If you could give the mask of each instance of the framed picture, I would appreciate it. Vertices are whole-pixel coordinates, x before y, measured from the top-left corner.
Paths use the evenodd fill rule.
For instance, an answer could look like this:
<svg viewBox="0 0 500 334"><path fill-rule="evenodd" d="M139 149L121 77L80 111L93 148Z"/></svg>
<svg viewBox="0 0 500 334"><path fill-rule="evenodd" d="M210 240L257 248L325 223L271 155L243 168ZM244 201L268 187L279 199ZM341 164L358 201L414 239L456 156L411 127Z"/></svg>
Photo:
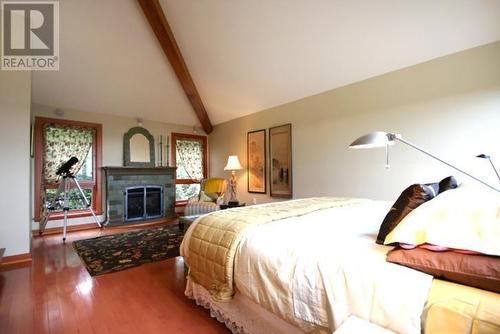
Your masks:
<svg viewBox="0 0 500 334"><path fill-rule="evenodd" d="M267 184L266 175L266 129L261 130L253 131L247 133L247 164L248 186L248 193L267 193L266 184Z"/></svg>
<svg viewBox="0 0 500 334"><path fill-rule="evenodd" d="M291 124L274 127L269 129L269 136L270 168L270 193L272 197L292 198L292 157Z"/></svg>

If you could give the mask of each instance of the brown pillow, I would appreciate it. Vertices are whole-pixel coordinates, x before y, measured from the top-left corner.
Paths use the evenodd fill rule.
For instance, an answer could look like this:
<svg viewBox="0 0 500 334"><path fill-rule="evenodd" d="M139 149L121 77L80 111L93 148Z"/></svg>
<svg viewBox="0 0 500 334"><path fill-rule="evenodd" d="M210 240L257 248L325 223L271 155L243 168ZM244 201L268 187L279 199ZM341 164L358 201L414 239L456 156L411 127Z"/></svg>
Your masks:
<svg viewBox="0 0 500 334"><path fill-rule="evenodd" d="M452 251L436 252L420 248L408 250L397 248L388 253L386 261L399 264L424 272L435 277L478 288L495 292L500 294L500 257L484 255L479 255L463 254Z"/></svg>
<svg viewBox="0 0 500 334"><path fill-rule="evenodd" d="M386 237L401 221L405 216L422 204L435 197L438 193L439 186L436 182L435 184L414 184L405 189L398 198L384 219L380 227L376 242L379 244L383 244Z"/></svg>
<svg viewBox="0 0 500 334"><path fill-rule="evenodd" d="M439 193L441 193L447 190L453 189L457 188L457 183L456 179L452 176L448 176L450 177L445 178L439 182Z"/></svg>

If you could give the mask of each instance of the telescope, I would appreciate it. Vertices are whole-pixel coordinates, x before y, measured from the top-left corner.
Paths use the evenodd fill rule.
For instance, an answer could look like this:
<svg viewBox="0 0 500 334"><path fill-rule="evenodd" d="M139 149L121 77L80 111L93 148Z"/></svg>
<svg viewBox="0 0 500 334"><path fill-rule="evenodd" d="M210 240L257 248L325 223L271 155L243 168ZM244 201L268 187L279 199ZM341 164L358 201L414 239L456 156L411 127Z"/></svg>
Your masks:
<svg viewBox="0 0 500 334"><path fill-rule="evenodd" d="M70 159L60 166L58 170L56 171L56 175L63 176L67 175L71 175L70 170L79 160L75 157L71 157Z"/></svg>
<svg viewBox="0 0 500 334"><path fill-rule="evenodd" d="M78 181L70 170L79 161L76 157L72 157L60 166L56 172L57 176L63 176L61 181L54 197L49 205L45 205L47 209L40 222L40 231L39 229L40 236L44 231L47 223L51 215L56 209L56 205L58 202L62 202L62 208L64 216L63 221L63 244L66 240L68 213L70 209L69 192L73 189L72 182L78 191L80 198L91 213L97 225L101 228L103 227L96 215L85 195Z"/></svg>

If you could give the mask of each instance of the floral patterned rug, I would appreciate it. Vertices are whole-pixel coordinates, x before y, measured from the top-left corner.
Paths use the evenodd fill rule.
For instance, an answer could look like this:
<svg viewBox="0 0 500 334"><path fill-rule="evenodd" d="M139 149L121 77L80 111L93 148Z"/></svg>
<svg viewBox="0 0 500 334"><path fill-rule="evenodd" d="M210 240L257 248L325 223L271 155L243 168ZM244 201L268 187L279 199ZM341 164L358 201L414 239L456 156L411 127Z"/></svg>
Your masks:
<svg viewBox="0 0 500 334"><path fill-rule="evenodd" d="M147 263L158 261L177 256L179 255L179 247L185 233L176 225L168 225L159 227L130 232L104 236L83 240L75 241L73 245L78 254L85 264L87 269L91 276L101 275L106 273L119 271L138 266Z"/></svg>

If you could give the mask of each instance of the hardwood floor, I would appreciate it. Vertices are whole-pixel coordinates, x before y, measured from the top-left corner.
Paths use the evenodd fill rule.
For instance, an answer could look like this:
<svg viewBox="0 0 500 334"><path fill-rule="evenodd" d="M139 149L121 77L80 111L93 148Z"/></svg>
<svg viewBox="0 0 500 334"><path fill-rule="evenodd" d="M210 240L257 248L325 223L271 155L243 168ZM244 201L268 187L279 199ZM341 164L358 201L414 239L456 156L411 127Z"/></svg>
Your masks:
<svg viewBox="0 0 500 334"><path fill-rule="evenodd" d="M69 233L66 244L62 244L61 235L49 235L33 239L33 263L26 267L0 271L0 333L5 334L16 333L153 333L230 333L226 327L209 316L209 312L184 296L185 283L183 261L181 257L173 258L114 273L91 278L72 246L72 241L108 234L124 232L124 229L92 230Z"/></svg>

